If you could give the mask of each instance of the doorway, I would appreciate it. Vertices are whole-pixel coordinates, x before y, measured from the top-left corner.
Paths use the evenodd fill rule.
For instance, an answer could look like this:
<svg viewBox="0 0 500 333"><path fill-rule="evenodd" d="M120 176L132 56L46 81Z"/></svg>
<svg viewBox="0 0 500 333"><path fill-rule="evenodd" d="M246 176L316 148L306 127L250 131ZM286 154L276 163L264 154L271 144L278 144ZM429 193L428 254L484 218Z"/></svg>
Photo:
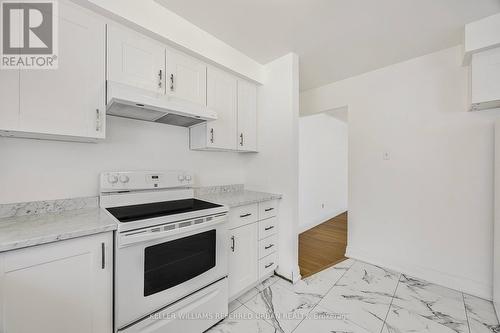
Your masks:
<svg viewBox="0 0 500 333"><path fill-rule="evenodd" d="M347 225L348 213L345 212L323 223L304 232L299 235L299 264L301 276L305 278L334 265L346 259L345 254L347 243Z"/></svg>
<svg viewBox="0 0 500 333"><path fill-rule="evenodd" d="M348 123L347 106L318 114L301 117L299 121L299 264L301 276L306 277L316 273L346 259L345 254L347 244L348 216L347 212L348 188Z"/></svg>

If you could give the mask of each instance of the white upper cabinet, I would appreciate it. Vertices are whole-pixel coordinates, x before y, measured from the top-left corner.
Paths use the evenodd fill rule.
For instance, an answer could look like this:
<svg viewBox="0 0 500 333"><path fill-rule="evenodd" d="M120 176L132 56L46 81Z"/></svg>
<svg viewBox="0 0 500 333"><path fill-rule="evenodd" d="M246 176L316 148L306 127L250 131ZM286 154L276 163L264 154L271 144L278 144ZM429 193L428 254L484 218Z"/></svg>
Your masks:
<svg viewBox="0 0 500 333"><path fill-rule="evenodd" d="M0 253L0 324L0 332L25 333L39 332L62 333L95 333L112 332L112 312L113 236L111 232L89 236L22 249Z"/></svg>
<svg viewBox="0 0 500 333"><path fill-rule="evenodd" d="M92 13L67 1L60 1L58 22L59 40L58 69L49 70L20 70L16 76L15 71L4 71L0 76L1 95L0 102L0 135L78 141L94 141L105 137L105 23Z"/></svg>
<svg viewBox="0 0 500 333"><path fill-rule="evenodd" d="M130 30L112 25L108 25L108 80L128 85L134 87L162 94L165 94L165 47L160 43L145 36Z"/></svg>
<svg viewBox="0 0 500 333"><path fill-rule="evenodd" d="M207 68L206 64L194 58L182 53L166 48L166 59L167 69L166 84L167 94L195 103L202 105L206 105L206 96L207 78L206 74Z"/></svg>
<svg viewBox="0 0 500 333"><path fill-rule="evenodd" d="M19 127L19 82L20 70L3 70L0 74L0 129L15 129Z"/></svg>
<svg viewBox="0 0 500 333"><path fill-rule="evenodd" d="M498 47L493 49L473 54L470 69L471 73L470 78L470 96L471 110L473 111L498 108L500 107L500 47Z"/></svg>
<svg viewBox="0 0 500 333"><path fill-rule="evenodd" d="M257 151L257 87L253 84L239 79L238 84L238 150L243 151Z"/></svg>
<svg viewBox="0 0 500 333"><path fill-rule="evenodd" d="M253 83L238 79L234 76L223 71L208 66L207 73L207 104L208 108L213 110L217 113L218 119L210 122L194 126L190 130L190 147L194 150L226 150L248 152L257 152L257 88Z"/></svg>
<svg viewBox="0 0 500 333"><path fill-rule="evenodd" d="M204 123L192 127L190 131L192 149L209 150L236 150L237 146L237 81L236 77L215 68L208 67L207 72L207 107L217 113L217 120Z"/></svg>
<svg viewBox="0 0 500 333"><path fill-rule="evenodd" d="M59 11L59 65L57 70L22 70L20 77L20 124L23 131L60 135L97 138L105 138L105 25L97 18L81 8L64 2L60 2Z"/></svg>
<svg viewBox="0 0 500 333"><path fill-rule="evenodd" d="M207 106L212 109L217 113L218 119L207 123L208 129L207 133L208 147L215 148L232 150L236 149L236 138L235 134L237 130L236 126L237 116L237 79L233 76L217 69L213 68L208 68L207 73Z"/></svg>

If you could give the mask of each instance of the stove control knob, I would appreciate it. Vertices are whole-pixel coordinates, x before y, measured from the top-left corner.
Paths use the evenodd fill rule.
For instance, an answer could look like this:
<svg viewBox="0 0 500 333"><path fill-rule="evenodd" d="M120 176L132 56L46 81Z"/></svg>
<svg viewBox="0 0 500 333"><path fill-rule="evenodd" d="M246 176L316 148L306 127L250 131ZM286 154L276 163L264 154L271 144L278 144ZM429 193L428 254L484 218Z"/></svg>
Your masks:
<svg viewBox="0 0 500 333"><path fill-rule="evenodd" d="M125 183L129 182L130 179L129 178L127 175L120 175L119 179L121 183Z"/></svg>
<svg viewBox="0 0 500 333"><path fill-rule="evenodd" d="M193 180L192 179L191 175L186 175L185 178L185 180L189 182L189 181Z"/></svg>
<svg viewBox="0 0 500 333"><path fill-rule="evenodd" d="M116 175L112 174L108 176L108 182L112 184L114 184L118 182L118 177Z"/></svg>
<svg viewBox="0 0 500 333"><path fill-rule="evenodd" d="M185 180L185 176L183 175L178 175L178 179L181 183L182 182Z"/></svg>

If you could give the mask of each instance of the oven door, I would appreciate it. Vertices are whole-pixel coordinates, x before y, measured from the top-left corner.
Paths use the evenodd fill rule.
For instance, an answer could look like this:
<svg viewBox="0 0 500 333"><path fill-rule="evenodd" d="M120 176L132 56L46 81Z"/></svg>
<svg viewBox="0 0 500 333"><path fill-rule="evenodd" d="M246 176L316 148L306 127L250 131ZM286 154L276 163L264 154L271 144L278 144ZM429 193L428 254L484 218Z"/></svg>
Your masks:
<svg viewBox="0 0 500 333"><path fill-rule="evenodd" d="M190 226L169 231L155 232L140 230L117 233L116 245L115 276L115 329L119 329L132 324L144 317L227 276L227 230L226 215L213 218L210 222L198 225L194 224ZM154 227L153 229L167 230L168 225Z"/></svg>

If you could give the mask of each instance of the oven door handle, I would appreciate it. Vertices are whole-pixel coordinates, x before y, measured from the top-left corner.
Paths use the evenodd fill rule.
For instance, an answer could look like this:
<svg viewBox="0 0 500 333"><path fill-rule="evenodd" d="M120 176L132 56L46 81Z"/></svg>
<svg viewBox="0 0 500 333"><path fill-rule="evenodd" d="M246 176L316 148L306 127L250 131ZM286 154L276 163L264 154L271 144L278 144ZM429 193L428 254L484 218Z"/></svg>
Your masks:
<svg viewBox="0 0 500 333"><path fill-rule="evenodd" d="M148 232L149 229L154 228L162 228L163 226L148 227L143 230L136 230L119 233L117 237L117 242L118 248L121 248L165 238L166 239L172 240L183 237L187 233L192 233L193 231L209 229L213 228L227 221L227 214L213 219L212 221L180 228L176 228L172 230L152 232Z"/></svg>

